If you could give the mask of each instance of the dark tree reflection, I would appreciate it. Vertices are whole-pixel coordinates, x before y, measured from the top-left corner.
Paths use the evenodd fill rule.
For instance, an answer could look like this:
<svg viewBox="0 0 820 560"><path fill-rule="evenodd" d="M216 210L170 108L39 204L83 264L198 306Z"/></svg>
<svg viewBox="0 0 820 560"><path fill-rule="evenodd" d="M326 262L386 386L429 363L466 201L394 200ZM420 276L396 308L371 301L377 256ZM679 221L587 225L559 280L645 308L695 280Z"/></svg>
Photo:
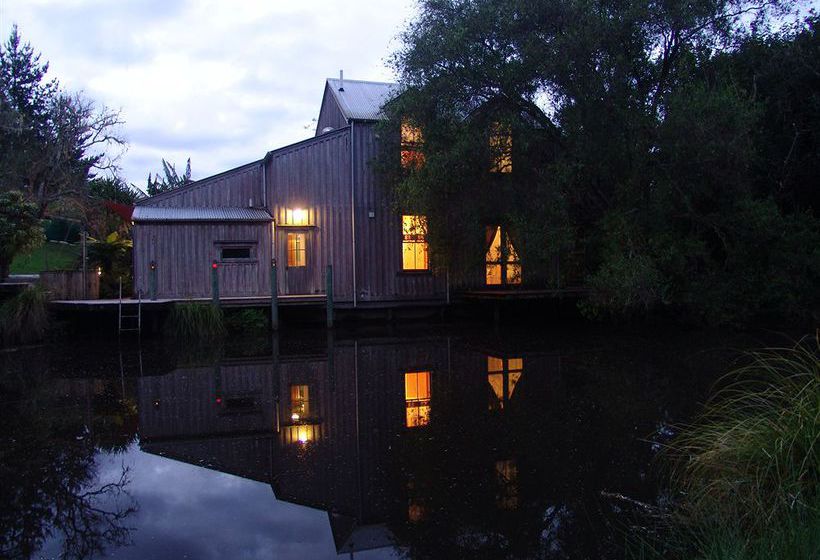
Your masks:
<svg viewBox="0 0 820 560"><path fill-rule="evenodd" d="M105 407L108 420L96 418L93 407L82 405L94 399L77 398L91 386L83 380L57 384L44 373L45 367L35 355L31 360L3 361L0 373L0 482L0 558L28 558L33 556L50 536L62 544L61 558L89 558L109 547L127 544L130 540L131 530L124 521L138 509L136 503L127 491L129 480L128 468L122 466L106 480L101 479L96 454L100 447L115 448L134 437L123 433L123 427L129 424L128 405L120 406L121 420L116 421L117 444L112 445L111 430L100 430L102 441L95 439L94 428L112 425L110 407Z"/></svg>

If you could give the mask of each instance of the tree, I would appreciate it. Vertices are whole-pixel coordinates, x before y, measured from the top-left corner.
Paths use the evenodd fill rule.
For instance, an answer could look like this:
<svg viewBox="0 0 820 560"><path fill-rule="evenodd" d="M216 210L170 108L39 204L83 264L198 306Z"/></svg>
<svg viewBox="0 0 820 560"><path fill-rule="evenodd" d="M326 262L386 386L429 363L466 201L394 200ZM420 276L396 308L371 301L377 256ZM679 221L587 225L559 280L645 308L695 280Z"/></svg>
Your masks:
<svg viewBox="0 0 820 560"><path fill-rule="evenodd" d="M796 151L783 150L795 136L782 133L793 114L800 113L798 141L809 139L816 114L817 85L810 39L801 42L789 67L804 64L803 78L785 80L795 88L762 100L754 88L764 64L750 71L738 63L745 45L793 43L816 26L814 22L770 42L769 23L789 10L793 3L717 0L653 3L642 0L612 1L426 0L403 36L405 46L393 57L403 92L387 106L382 136L387 146L378 164L401 210L426 214L432 254L448 266L452 277L467 277L483 259L482 230L488 224L503 224L512 232L530 284L544 285L550 255L583 246L592 294L584 306L587 313L627 315L668 306L718 321L745 320L765 310L787 313L804 305L803 314L814 305L805 280L818 277L817 255L795 244L820 237L816 218L804 214L805 203L787 206L785 200L806 200L794 190L810 188L793 163L817 156L809 144L796 144ZM780 224L794 236L771 250L752 280L730 270L748 251L747 243L763 239L764 224ZM400 168L398 129L407 119L423 131L424 165L411 170ZM508 174L489 173L493 128L500 123L512 134L513 172ZM778 276L789 278L774 297L741 305L749 292ZM770 164L780 159L800 181L773 183ZM775 250L799 257L785 274ZM780 131L776 150L766 140L765 129ZM778 125L761 127L763 116L772 112ZM810 100L797 111L784 111L779 103L795 109L802 98ZM718 297L717 282L729 287ZM757 53L753 66L768 58Z"/></svg>
<svg viewBox="0 0 820 560"><path fill-rule="evenodd" d="M191 163L190 158L188 158L185 171L183 175L179 176L174 165L162 159L162 164L165 177L161 177L159 173L155 174L153 178L150 172L148 177L146 191L149 196L152 196L178 188L185 185L191 181Z"/></svg>
<svg viewBox="0 0 820 560"><path fill-rule="evenodd" d="M23 194L18 191L0 192L0 280L5 279L8 275L11 263L16 255L22 252L34 249L44 241L44 234L35 204L25 201Z"/></svg>
<svg viewBox="0 0 820 560"><path fill-rule="evenodd" d="M29 44L23 44L15 25L5 45L0 46L0 185L7 189L22 190L28 199L37 203L39 217L44 216L51 204L68 197L81 197L85 191L87 181L94 172L114 169L119 155L116 148L125 145L117 130L122 123L118 114L94 103L78 94L70 94L61 90L56 80L47 81L48 63L43 63Z"/></svg>

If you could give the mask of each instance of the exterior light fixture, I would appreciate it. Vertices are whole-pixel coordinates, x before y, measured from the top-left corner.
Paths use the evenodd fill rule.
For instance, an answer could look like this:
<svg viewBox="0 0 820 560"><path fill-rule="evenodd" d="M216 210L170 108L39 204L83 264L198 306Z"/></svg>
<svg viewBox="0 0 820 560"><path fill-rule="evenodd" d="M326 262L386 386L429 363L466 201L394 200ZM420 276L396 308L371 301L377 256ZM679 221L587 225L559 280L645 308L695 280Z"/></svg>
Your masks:
<svg viewBox="0 0 820 560"><path fill-rule="evenodd" d="M294 421L298 421L300 419L300 415L296 413L295 413L291 415L291 419Z"/></svg>
<svg viewBox="0 0 820 560"><path fill-rule="evenodd" d="M101 276L102 274L102 268L100 267L98 267L96 272L98 276Z"/></svg>
<svg viewBox="0 0 820 560"><path fill-rule="evenodd" d="M217 260L213 260L212 265L211 265L214 270L218 269L218 265L219 267Z"/></svg>
<svg viewBox="0 0 820 560"><path fill-rule="evenodd" d="M307 210L301 208L297 208L293 210L293 223L296 225L306 225L308 221L308 215Z"/></svg>
<svg viewBox="0 0 820 560"><path fill-rule="evenodd" d="M149 268L153 271L157 269L157 262L152 260L149 264Z"/></svg>

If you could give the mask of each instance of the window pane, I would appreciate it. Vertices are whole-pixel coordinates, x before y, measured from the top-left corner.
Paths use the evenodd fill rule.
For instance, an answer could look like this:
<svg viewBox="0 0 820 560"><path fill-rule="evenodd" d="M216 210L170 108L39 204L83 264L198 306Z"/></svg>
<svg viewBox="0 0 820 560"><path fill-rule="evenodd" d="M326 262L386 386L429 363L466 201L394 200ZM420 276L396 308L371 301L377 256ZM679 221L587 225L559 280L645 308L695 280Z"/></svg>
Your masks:
<svg viewBox="0 0 820 560"><path fill-rule="evenodd" d="M488 264L486 267L486 281L487 285L501 285L501 264Z"/></svg>
<svg viewBox="0 0 820 560"><path fill-rule="evenodd" d="M503 359L489 356L487 358L487 372L499 372L503 371Z"/></svg>
<svg viewBox="0 0 820 560"><path fill-rule="evenodd" d="M427 226L426 216L406 215L402 215L402 270L429 270L428 246L426 238Z"/></svg>
<svg viewBox="0 0 820 560"><path fill-rule="evenodd" d="M291 396L291 419L295 421L308 417L310 414L309 387L308 385L291 385L290 398Z"/></svg>
<svg viewBox="0 0 820 560"><path fill-rule="evenodd" d="M489 141L491 151L493 160L490 169L491 172L504 173L510 173L512 170L512 135L509 127L495 122L492 126Z"/></svg>
<svg viewBox="0 0 820 560"><path fill-rule="evenodd" d="M251 258L251 247L223 247L221 250L221 260L244 259L246 260Z"/></svg>
<svg viewBox="0 0 820 560"><path fill-rule="evenodd" d="M306 266L306 250L305 241L306 237L304 233L287 233L287 258L289 267L302 267Z"/></svg>

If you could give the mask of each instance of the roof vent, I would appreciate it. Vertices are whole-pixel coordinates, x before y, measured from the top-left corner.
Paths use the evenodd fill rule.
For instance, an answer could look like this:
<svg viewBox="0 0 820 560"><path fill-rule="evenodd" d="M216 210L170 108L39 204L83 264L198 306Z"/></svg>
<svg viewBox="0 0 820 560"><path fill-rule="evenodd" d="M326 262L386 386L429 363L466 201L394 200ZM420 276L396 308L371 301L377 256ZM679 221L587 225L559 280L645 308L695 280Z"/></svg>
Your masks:
<svg viewBox="0 0 820 560"><path fill-rule="evenodd" d="M344 92L344 85L343 70L340 70L340 76L339 80L340 84L338 90L340 92Z"/></svg>
<svg viewBox="0 0 820 560"><path fill-rule="evenodd" d="M322 129L321 134L325 134L334 130L334 128L329 126Z"/></svg>

